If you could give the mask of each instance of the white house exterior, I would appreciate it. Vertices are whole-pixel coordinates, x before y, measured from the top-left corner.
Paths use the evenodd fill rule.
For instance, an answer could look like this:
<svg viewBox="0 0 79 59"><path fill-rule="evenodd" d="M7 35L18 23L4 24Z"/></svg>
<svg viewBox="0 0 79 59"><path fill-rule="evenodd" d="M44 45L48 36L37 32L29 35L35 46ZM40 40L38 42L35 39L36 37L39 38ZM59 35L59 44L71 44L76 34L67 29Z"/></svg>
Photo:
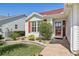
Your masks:
<svg viewBox="0 0 79 59"><path fill-rule="evenodd" d="M29 16L28 17L27 19L29 19L30 16L32 18L30 18L31 20L25 23L26 27L25 25L25 30L26 36L31 35L29 34L33 34L38 37L39 36L39 32L32 32L32 29L28 27L31 27L32 26L31 23L32 21L35 21L35 19L38 24L38 21L41 21L43 16L39 14L34 12L35 13L33 13ZM36 31L38 30L37 28ZM30 25L29 26L29 24L30 24ZM26 29L27 29L27 30L26 31ZM30 21L31 21L31 22L30 22Z"/></svg>
<svg viewBox="0 0 79 59"><path fill-rule="evenodd" d="M67 37L67 39L70 44L70 48L71 52L76 53L74 54L79 53L79 4L78 3L76 4L64 4L64 9L59 13L60 12L56 13L52 13L53 11L52 12L48 11L50 12L38 13L32 13L30 17L29 15L26 20L27 20L25 24L25 28L26 36L31 35L29 34L34 34L36 36L40 36L38 31L34 32L32 31L32 27L33 27L31 22L34 21L36 21L37 22L36 25L38 28L37 23L38 25L38 19L40 21L46 19L48 20L46 21L49 21L52 25L54 29L54 33L53 36L59 38ZM56 29L57 27L57 26L61 27L58 29L62 29L60 30ZM35 15L34 14L39 16L37 17L38 16L33 16ZM58 32L59 34L60 35L57 34Z"/></svg>
<svg viewBox="0 0 79 59"><path fill-rule="evenodd" d="M34 12L25 19L27 20L25 24L26 26L25 25L25 30L26 36L33 34L34 35L37 37L41 36L39 32L38 31L38 26L39 22L46 19L47 22L50 22L53 28L52 29L54 32L52 35L52 39L53 37L53 36L57 38L63 38L63 23L64 19L60 18L54 18L58 16L59 17L61 17L62 13L63 13L63 9L62 8L60 9L49 11L38 13ZM59 28L60 30L57 30L57 28L54 27L58 26L59 26ZM57 31L55 30L59 31L59 35L58 32L56 32ZM51 16L54 15L53 17ZM59 15L60 15L61 16L59 16ZM56 23L56 26L55 25Z"/></svg>
<svg viewBox="0 0 79 59"><path fill-rule="evenodd" d="M66 22L66 35L68 39L70 44L70 48L72 52L76 54L77 53L79 53L79 4L65 4L65 10L68 10L64 12L64 17L65 15L67 19Z"/></svg>
<svg viewBox="0 0 79 59"><path fill-rule="evenodd" d="M2 37L8 37L9 33L9 32L18 31L25 31L25 20L26 16L24 15L20 15L18 16L14 16L9 18L3 19L5 20L0 20L0 34L4 36Z"/></svg>

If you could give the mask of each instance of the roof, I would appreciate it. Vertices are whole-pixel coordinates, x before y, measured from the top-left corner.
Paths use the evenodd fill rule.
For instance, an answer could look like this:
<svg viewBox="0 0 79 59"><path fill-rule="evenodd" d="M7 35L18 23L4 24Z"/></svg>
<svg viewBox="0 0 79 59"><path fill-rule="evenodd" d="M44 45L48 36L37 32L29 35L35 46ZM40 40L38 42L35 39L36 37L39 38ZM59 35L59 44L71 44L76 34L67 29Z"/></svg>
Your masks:
<svg viewBox="0 0 79 59"><path fill-rule="evenodd" d="M43 19L44 15L49 15L62 13L64 10L62 7L61 9L51 10L51 11L39 12L40 13L34 12L27 17L26 20L27 21L35 15L36 16L40 16L41 19L42 17Z"/></svg>
<svg viewBox="0 0 79 59"><path fill-rule="evenodd" d="M2 20L10 17L8 16L6 16L0 15L0 20Z"/></svg>
<svg viewBox="0 0 79 59"><path fill-rule="evenodd" d="M33 17L34 16L41 18L44 16L38 13L34 12L33 13L29 15L26 19L26 21L27 21Z"/></svg>
<svg viewBox="0 0 79 59"><path fill-rule="evenodd" d="M21 15L12 17L2 20L0 20L0 26L7 23L17 20L21 18L26 17L26 15Z"/></svg>
<svg viewBox="0 0 79 59"><path fill-rule="evenodd" d="M62 9L51 10L51 11L40 12L39 14L46 15L58 14L64 11L64 8L60 8Z"/></svg>

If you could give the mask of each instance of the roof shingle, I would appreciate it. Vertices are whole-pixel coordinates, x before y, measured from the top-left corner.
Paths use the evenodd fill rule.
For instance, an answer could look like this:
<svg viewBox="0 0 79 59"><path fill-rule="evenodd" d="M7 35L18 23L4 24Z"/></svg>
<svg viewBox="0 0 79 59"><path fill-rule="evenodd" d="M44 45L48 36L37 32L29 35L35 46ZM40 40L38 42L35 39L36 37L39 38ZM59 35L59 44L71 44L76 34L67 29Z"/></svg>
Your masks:
<svg viewBox="0 0 79 59"><path fill-rule="evenodd" d="M0 21L0 26L7 23L17 20L21 19L19 18L28 17L25 15L18 15L20 16L15 16L7 19L1 20Z"/></svg>
<svg viewBox="0 0 79 59"><path fill-rule="evenodd" d="M62 8L60 9L59 9L48 11L38 13L44 15L48 15L57 14L63 12L65 10Z"/></svg>

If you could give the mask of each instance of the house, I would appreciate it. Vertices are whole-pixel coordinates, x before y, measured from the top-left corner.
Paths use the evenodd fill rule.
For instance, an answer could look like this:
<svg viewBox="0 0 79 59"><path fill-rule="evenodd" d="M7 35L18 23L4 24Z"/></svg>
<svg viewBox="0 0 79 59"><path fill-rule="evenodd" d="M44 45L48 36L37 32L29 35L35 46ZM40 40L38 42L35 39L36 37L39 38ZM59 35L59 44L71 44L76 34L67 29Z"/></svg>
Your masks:
<svg viewBox="0 0 79 59"><path fill-rule="evenodd" d="M0 20L1 20L11 17L9 16L0 15Z"/></svg>
<svg viewBox="0 0 79 59"><path fill-rule="evenodd" d="M7 37L9 36L10 32L17 31L25 31L25 21L26 15L19 15L17 16L5 17L5 19L2 18L0 21L0 35L1 35L6 38Z"/></svg>
<svg viewBox="0 0 79 59"><path fill-rule="evenodd" d="M55 10L54 10L43 12L38 13L34 12L25 19L27 20L25 24L26 25L25 28L26 36L30 35L31 34L35 35L37 37L41 36L40 35L39 31L38 30L38 26L39 28L38 23L39 25L40 21L45 20L47 20L48 23L49 21L54 28L51 29L55 31L53 32L56 34L52 35L58 37L62 38L63 34L60 33L63 33L63 30L59 30L54 27L56 27L55 24L57 25L61 28L58 29L63 28L60 26L64 24L63 23L62 19L56 19L53 17L47 17L45 16L54 15L62 15L62 14L64 10L63 8ZM58 30L60 34L57 34L59 33L54 30ZM60 25L58 25L58 24L59 24ZM26 30L27 29L29 30Z"/></svg>
<svg viewBox="0 0 79 59"><path fill-rule="evenodd" d="M26 18L27 22L26 20L25 27L25 33L26 31L25 35L27 36L32 34L36 36L37 37L41 36L40 35L39 31L38 30L38 26L39 28L38 24L39 24L41 20L47 20L45 21L50 22L53 28L52 28L54 31L53 35L52 36L52 37L61 38L66 37L68 41L70 44L70 48L71 52L76 53L74 54L79 53L79 4L78 3L76 4L64 4L64 8L59 9L55 10L47 11L38 13L34 12Z"/></svg>
<svg viewBox="0 0 79 59"><path fill-rule="evenodd" d="M68 40L69 40L71 52L78 53L79 53L79 4L77 3L73 4L65 4L64 11L64 18L66 18L66 35Z"/></svg>

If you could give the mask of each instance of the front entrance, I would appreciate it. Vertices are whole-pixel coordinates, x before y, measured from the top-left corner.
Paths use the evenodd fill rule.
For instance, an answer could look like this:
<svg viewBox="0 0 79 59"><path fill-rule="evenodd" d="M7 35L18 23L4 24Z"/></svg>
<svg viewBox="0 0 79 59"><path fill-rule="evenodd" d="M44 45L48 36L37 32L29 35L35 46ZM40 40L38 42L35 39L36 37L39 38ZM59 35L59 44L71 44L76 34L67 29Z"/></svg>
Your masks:
<svg viewBox="0 0 79 59"><path fill-rule="evenodd" d="M66 22L63 20L55 20L54 23L54 28L55 38L63 38L66 34Z"/></svg>
<svg viewBox="0 0 79 59"><path fill-rule="evenodd" d="M63 21L61 20L55 20L54 22L54 26L55 38L63 38Z"/></svg>

